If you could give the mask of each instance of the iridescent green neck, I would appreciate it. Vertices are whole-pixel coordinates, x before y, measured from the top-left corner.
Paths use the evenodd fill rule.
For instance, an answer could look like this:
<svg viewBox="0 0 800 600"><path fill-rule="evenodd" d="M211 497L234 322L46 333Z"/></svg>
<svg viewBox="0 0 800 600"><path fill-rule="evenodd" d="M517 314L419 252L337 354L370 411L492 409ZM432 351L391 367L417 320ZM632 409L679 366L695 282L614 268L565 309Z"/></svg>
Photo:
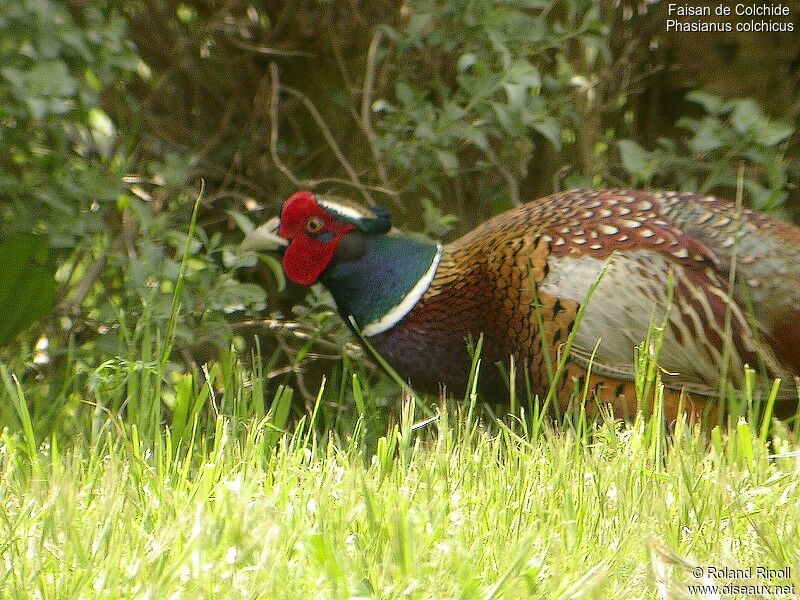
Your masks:
<svg viewBox="0 0 800 600"><path fill-rule="evenodd" d="M364 236L364 252L355 260L335 261L322 278L322 283L330 290L343 317L353 316L357 325L365 336L371 336L388 330L400 321L417 303L427 289L435 273L441 253L441 246L433 242L425 241L400 233Z"/></svg>

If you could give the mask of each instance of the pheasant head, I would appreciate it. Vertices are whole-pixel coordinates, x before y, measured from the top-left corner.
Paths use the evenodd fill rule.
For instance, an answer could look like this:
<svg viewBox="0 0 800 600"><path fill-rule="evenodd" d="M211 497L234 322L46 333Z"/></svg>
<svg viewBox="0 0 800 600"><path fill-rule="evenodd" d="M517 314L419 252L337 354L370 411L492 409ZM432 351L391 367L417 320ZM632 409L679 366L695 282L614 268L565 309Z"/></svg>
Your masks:
<svg viewBox="0 0 800 600"><path fill-rule="evenodd" d="M368 209L339 198L316 196L306 190L294 194L283 205L280 217L274 218L251 232L242 243L242 248L260 251L282 251L282 263L287 279L306 287L320 282L330 290L343 317L352 316L365 335L375 335L393 326L417 303L432 280L441 252L441 245L409 236L391 228L389 212L380 207Z"/></svg>

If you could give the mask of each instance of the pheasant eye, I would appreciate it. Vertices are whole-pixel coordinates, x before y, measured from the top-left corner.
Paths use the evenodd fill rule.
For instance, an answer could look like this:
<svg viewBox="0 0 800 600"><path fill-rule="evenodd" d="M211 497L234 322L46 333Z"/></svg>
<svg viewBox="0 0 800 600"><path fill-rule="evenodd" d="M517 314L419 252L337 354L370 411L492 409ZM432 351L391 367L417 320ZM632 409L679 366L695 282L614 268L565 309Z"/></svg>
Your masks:
<svg viewBox="0 0 800 600"><path fill-rule="evenodd" d="M314 234L320 232L323 228L324 224L322 220L318 217L311 217L306 223L306 229L309 233Z"/></svg>

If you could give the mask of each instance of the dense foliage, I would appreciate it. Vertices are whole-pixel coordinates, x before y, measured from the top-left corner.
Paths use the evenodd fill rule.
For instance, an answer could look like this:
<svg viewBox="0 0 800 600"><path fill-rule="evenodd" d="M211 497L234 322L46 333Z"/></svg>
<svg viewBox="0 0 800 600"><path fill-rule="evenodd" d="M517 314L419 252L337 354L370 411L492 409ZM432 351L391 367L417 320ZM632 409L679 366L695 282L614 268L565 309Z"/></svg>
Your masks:
<svg viewBox="0 0 800 600"><path fill-rule="evenodd" d="M84 385L101 385L107 369L139 371L171 349L163 383L173 397L179 397L182 377L196 385L213 378L201 368L258 334L269 380L295 382L310 405L319 375L310 365L365 360L333 313L326 294L284 288L275 263L235 251L242 231L273 214L281 200L300 185L390 206L398 223L439 237L467 229L495 212L566 186L631 186L703 190L733 198L741 176L745 203L791 218L800 206L798 124L800 109L796 41L787 37L782 52L796 52L761 77L772 87L743 98L735 85L723 90L709 73L701 90L675 78L687 61L680 43L660 34L664 6L655 2L644 12L587 1L491 0L333 2L118 0L7 0L0 4L0 293L6 315L0 334L3 356L26 386L41 381L53 399L52 416L81 412ZM199 223L190 241L187 236L192 206L200 198ZM175 283L182 265L185 271L179 312L175 313ZM109 408L120 409L128 392L115 389Z"/></svg>
<svg viewBox="0 0 800 600"><path fill-rule="evenodd" d="M754 396L750 386L731 404L729 428L665 424L660 373L644 342L637 355L637 389L654 391L655 409L623 425L606 415L592 423L580 401L553 423L540 398L511 385L499 419L475 392L484 365L474 356L465 398L450 402L414 397L378 369L341 323L322 288L300 289L284 281L275 259L237 251L243 233L275 213L284 198L301 186L388 206L397 224L449 240L506 207L573 185L663 187L714 192L794 220L800 213L800 36L670 36L663 31L665 1L504 0L0 0L0 598L216 597L437 598L689 597L691 584L725 584L697 567L793 569L786 576L756 582L800 587L797 444L800 421L772 421L773 397Z"/></svg>

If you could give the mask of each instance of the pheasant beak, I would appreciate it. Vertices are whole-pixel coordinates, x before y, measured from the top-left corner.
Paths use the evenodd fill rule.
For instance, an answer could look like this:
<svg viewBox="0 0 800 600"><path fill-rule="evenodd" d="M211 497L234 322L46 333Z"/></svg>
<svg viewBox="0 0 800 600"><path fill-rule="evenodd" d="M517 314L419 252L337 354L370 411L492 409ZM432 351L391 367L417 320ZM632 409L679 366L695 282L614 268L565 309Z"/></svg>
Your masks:
<svg viewBox="0 0 800 600"><path fill-rule="evenodd" d="M240 245L240 250L251 250L264 252L271 251L276 251L284 248L289 245L289 241L277 235L280 223L279 217L274 217L270 220L248 233Z"/></svg>

